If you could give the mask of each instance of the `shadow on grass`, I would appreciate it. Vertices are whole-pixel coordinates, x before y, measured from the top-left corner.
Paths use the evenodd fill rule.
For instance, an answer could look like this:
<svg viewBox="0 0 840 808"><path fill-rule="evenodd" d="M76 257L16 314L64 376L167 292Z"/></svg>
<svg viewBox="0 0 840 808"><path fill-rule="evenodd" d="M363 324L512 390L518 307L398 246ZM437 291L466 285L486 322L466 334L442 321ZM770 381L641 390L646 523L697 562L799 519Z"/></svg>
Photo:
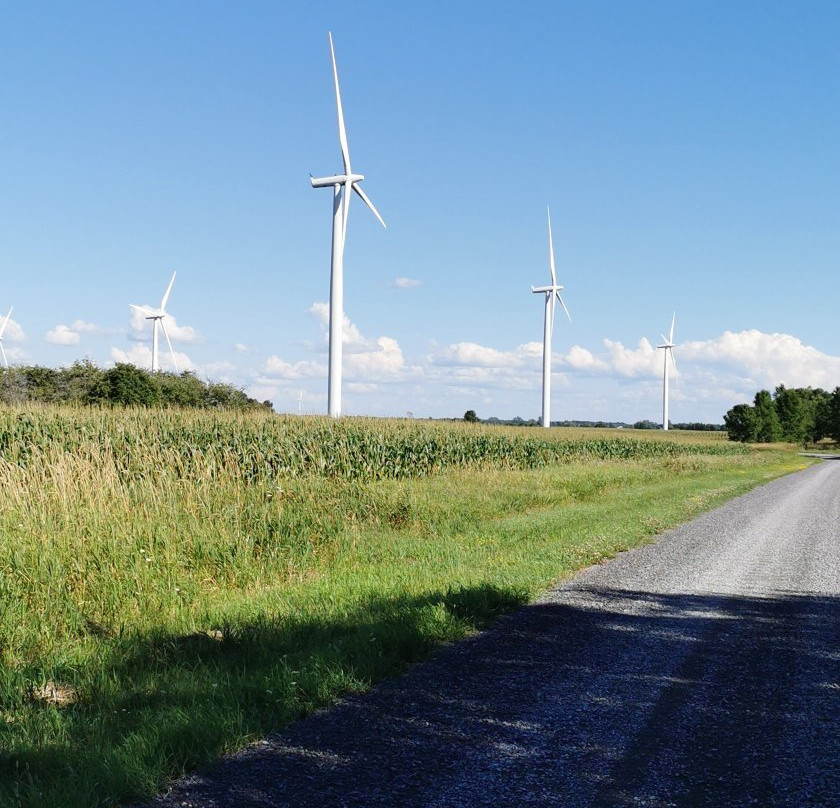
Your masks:
<svg viewBox="0 0 840 808"><path fill-rule="evenodd" d="M334 708L290 725L286 731L217 764L200 776L193 776L155 804L168 808L181 805L241 808L420 806L636 806L835 806L840 789L840 707L837 654L840 626L840 597L778 592L768 596L688 595L605 589L571 589L560 600L529 605L488 632L449 647L432 660L382 684L370 693L347 696Z"/></svg>
<svg viewBox="0 0 840 808"><path fill-rule="evenodd" d="M194 768L249 738L260 737L325 704L343 692L365 690L371 683L400 671L407 663L423 658L439 643L460 638L527 601L524 593L482 585L415 598L369 600L337 617L325 608L323 618L289 619L220 626L208 632L187 636L159 635L112 639L107 662L94 671L53 670L55 677L78 688L79 702L63 707L31 701L23 705L15 724L4 727L11 740L0 754L0 806L76 806L111 805L155 793L173 774Z"/></svg>

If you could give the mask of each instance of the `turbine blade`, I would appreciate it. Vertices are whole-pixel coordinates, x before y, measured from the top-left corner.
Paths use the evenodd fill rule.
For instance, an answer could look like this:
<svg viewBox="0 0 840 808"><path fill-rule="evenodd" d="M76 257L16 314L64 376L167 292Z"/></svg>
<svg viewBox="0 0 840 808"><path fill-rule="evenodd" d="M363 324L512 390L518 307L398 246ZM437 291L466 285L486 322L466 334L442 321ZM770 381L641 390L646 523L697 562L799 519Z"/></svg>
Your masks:
<svg viewBox="0 0 840 808"><path fill-rule="evenodd" d="M560 292L555 292L557 299L560 303L570 323L573 321L564 302L562 298L559 293Z"/></svg>
<svg viewBox="0 0 840 808"><path fill-rule="evenodd" d="M669 351L673 367L675 372L677 372L677 367L673 351L673 349L669 349Z"/></svg>
<svg viewBox="0 0 840 808"><path fill-rule="evenodd" d="M387 228L387 226L379 213L369 198L359 185L353 182L352 187L355 192L356 192L382 225L382 226Z"/></svg>
<svg viewBox="0 0 840 808"><path fill-rule="evenodd" d="M334 48L331 32L329 32L329 38L333 69L338 118L339 136L340 145L344 164L344 169L346 174L351 174L350 160L342 104L341 100Z"/></svg>
<svg viewBox="0 0 840 808"><path fill-rule="evenodd" d="M675 313L674 311L672 318L671 328L670 329L668 342L671 343L673 342L673 338L675 321Z"/></svg>
<svg viewBox="0 0 840 808"><path fill-rule="evenodd" d="M0 344L0 354L2 354L3 361L6 368L8 369L9 366L6 354L1 341Z"/></svg>
<svg viewBox="0 0 840 808"><path fill-rule="evenodd" d="M556 285L556 281L555 262L553 244L551 224L550 215L550 211L547 206L548 220L549 246L550 269L551 273L552 285Z"/></svg>
<svg viewBox="0 0 840 808"><path fill-rule="evenodd" d="M661 336L663 343L667 346L670 342L668 338L666 338L664 334L659 335Z"/></svg>
<svg viewBox="0 0 840 808"><path fill-rule="evenodd" d="M10 309L0 328L0 339L2 339L11 314L14 307L10 307Z"/></svg>
<svg viewBox="0 0 840 808"><path fill-rule="evenodd" d="M164 322L163 318L160 318L159 321L164 334L168 345L170 350L170 354L174 365L176 374L179 373L174 351L166 328Z"/></svg>
<svg viewBox="0 0 840 808"><path fill-rule="evenodd" d="M163 297L161 302L160 311L163 312L171 292L172 287L174 283L176 272L173 272L173 274L165 293Z"/></svg>

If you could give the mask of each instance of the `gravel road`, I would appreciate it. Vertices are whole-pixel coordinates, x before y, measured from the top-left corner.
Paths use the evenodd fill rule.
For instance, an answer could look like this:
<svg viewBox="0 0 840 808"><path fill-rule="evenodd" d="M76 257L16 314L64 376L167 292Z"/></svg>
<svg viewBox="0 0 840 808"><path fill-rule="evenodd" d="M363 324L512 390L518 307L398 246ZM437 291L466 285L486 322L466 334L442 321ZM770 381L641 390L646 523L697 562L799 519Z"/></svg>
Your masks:
<svg viewBox="0 0 840 808"><path fill-rule="evenodd" d="M840 459L777 480L662 536L659 542L588 570L478 636L446 648L429 661L363 695L353 696L179 783L154 806L265 808L276 806L450 808L465 806L652 806L747 806L840 807Z"/></svg>

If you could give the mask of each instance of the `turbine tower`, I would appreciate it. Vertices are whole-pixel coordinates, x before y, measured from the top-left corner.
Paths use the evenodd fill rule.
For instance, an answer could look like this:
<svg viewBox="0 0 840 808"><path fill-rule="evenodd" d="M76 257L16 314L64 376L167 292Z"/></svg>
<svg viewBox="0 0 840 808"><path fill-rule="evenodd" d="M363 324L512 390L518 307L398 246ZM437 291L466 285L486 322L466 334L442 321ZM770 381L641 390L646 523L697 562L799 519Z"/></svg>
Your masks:
<svg viewBox="0 0 840 808"><path fill-rule="evenodd" d="M663 343L657 346L658 349L664 349L663 393L663 430L669 430L669 357L676 373L676 365L673 353L674 344L673 340L675 320L675 313L674 313L668 338L661 334Z"/></svg>
<svg viewBox="0 0 840 808"><path fill-rule="evenodd" d="M176 272L173 272L171 279L161 301L160 307L156 310L151 310L147 307L130 304L130 306L143 314L147 320L153 321L152 371L157 373L160 369L159 362L159 346L158 325L162 329L170 350L170 353L176 374L178 369L174 351L164 322L166 315L165 307L169 297L175 280Z"/></svg>
<svg viewBox="0 0 840 808"><path fill-rule="evenodd" d="M550 217L550 212L547 208L548 216L549 254L551 281L551 286L531 287L532 293L545 293L544 345L543 350L543 380L542 427L550 428L550 398L551 376L551 344L556 301L559 301L570 322L571 318L567 308L560 294L564 287L557 284Z"/></svg>
<svg viewBox="0 0 840 808"><path fill-rule="evenodd" d="M332 187L334 192L331 267L329 333L328 413L334 419L341 415L342 336L343 316L343 257L351 189L359 196L384 227L385 222L359 184L365 177L361 174L354 174L351 168L332 37L329 33L338 120L339 140L345 173L318 178L310 176L312 188Z"/></svg>
<svg viewBox="0 0 840 808"><path fill-rule="evenodd" d="M12 314L13 307L10 307L9 311L0 327L0 354L2 354L3 361L6 368L8 369L9 366L6 354L2 344L4 337L5 330L10 318L11 312Z"/></svg>

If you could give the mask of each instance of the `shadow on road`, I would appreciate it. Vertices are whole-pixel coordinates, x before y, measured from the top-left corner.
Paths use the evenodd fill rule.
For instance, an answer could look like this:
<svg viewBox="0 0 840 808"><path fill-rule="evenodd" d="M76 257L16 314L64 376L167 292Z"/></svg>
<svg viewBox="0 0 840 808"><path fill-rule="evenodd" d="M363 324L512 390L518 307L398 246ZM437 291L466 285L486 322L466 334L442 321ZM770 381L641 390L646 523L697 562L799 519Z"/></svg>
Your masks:
<svg viewBox="0 0 840 808"><path fill-rule="evenodd" d="M351 695L335 708L291 725L286 732L221 763L175 790L160 805L221 806L556 806L836 806L840 788L840 705L838 677L840 598L778 591L766 597L696 596L617 590L573 589L563 593L563 602L533 604L500 621L493 630L443 650L432 660L364 695Z"/></svg>

